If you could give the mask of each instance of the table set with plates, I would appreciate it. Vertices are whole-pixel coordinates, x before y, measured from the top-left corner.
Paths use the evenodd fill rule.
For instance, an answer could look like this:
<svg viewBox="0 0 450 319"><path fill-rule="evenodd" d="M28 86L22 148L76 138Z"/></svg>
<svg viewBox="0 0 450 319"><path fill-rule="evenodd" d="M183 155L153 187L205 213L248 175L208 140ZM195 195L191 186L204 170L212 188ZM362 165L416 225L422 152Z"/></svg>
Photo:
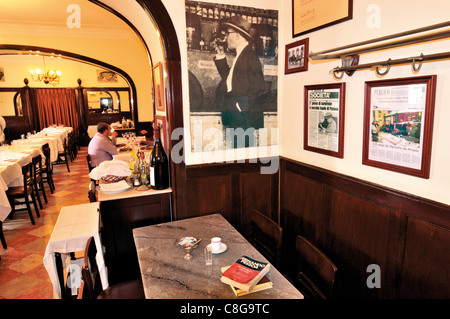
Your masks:
<svg viewBox="0 0 450 319"><path fill-rule="evenodd" d="M0 146L0 221L4 221L11 211L11 207L7 197L6 192L10 186L23 186L22 167L32 161L32 158L40 154L44 164L45 158L42 149L43 144L49 144L51 161L56 161L59 150L64 150L63 141L73 129L70 127L50 127L42 130L41 132L34 134L29 133L26 138L11 141L11 145L6 145Z"/></svg>

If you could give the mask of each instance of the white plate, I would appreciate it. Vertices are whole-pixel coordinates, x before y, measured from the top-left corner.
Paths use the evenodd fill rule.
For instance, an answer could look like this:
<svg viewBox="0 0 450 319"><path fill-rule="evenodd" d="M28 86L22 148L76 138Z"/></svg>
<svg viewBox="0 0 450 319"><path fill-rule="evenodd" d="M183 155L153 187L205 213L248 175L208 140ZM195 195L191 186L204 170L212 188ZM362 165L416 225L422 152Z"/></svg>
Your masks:
<svg viewBox="0 0 450 319"><path fill-rule="evenodd" d="M112 194L117 193L119 193L127 190L131 188L131 186L123 180L121 181L116 183L106 184L102 184L101 183L100 188L103 192Z"/></svg>
<svg viewBox="0 0 450 319"><path fill-rule="evenodd" d="M212 254L220 254L226 251L227 249L227 245L223 243L221 243L221 247L220 249L216 251L212 250ZM209 248L207 247L211 247L211 244L208 244L206 247Z"/></svg>

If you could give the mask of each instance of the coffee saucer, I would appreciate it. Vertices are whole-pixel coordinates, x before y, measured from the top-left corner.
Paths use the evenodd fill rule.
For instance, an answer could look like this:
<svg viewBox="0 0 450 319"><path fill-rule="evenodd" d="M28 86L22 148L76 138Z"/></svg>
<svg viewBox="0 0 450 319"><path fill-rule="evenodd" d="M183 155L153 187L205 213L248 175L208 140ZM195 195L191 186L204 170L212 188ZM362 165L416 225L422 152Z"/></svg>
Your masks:
<svg viewBox="0 0 450 319"><path fill-rule="evenodd" d="M220 254L226 251L227 249L227 245L223 243L221 243L221 247L220 249L215 251L213 250L212 249L212 254ZM209 248L207 247L211 247L211 244L208 244L206 247Z"/></svg>

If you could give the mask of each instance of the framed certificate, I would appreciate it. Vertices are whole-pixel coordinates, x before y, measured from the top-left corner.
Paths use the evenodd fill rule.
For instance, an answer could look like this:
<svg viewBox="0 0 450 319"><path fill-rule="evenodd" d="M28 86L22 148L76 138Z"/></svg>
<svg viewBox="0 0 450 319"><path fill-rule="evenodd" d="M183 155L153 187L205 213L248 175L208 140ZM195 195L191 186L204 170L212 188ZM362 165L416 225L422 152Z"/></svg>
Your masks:
<svg viewBox="0 0 450 319"><path fill-rule="evenodd" d="M345 83L338 83L336 84L331 84L313 85L305 86L304 91L304 149L343 159L344 141L345 99Z"/></svg>
<svg viewBox="0 0 450 319"><path fill-rule="evenodd" d="M434 110L436 83L436 75L390 80L365 82L365 101L363 147L363 164L423 178L429 178L431 154L432 133L434 116Z"/></svg>
<svg viewBox="0 0 450 319"><path fill-rule="evenodd" d="M292 27L293 37L294 37L323 28L348 20L352 19L353 5L353 0L335 0L331 1L327 0L292 0Z"/></svg>

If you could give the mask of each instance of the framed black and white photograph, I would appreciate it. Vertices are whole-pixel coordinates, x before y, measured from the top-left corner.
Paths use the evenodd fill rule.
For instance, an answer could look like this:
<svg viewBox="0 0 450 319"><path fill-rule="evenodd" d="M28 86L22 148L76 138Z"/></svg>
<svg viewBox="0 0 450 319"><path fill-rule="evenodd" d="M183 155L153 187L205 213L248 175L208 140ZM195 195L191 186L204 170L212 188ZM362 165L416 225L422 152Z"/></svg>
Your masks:
<svg viewBox="0 0 450 319"><path fill-rule="evenodd" d="M306 150L340 158L343 158L344 146L345 96L345 83L339 83L335 84L331 84L311 85L305 86L304 91L304 148Z"/></svg>
<svg viewBox="0 0 450 319"><path fill-rule="evenodd" d="M295 73L308 70L308 62L309 42L309 38L307 38L302 40L286 45L285 58L285 74Z"/></svg>
<svg viewBox="0 0 450 319"><path fill-rule="evenodd" d="M390 80L372 81L365 82L365 103L363 149L363 164L423 178L429 178L431 155L431 149L434 115L434 110L436 83L436 76L425 76Z"/></svg>

